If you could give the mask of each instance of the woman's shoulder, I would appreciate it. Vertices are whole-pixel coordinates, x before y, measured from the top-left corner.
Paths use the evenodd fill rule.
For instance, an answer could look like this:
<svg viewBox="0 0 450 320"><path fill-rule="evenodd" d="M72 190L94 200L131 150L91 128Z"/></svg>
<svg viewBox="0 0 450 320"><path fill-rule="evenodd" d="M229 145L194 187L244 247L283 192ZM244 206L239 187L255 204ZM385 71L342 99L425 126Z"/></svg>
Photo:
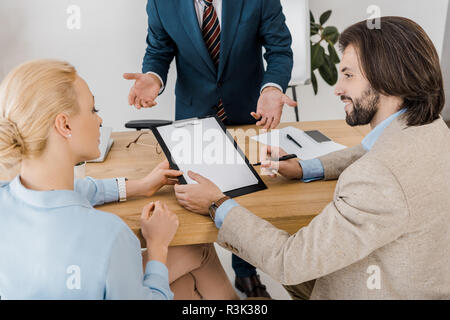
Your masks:
<svg viewBox="0 0 450 320"><path fill-rule="evenodd" d="M110 225L120 229L121 228L128 227L126 223L118 216L112 213L100 210L94 208L90 208L88 212L89 216L103 225Z"/></svg>
<svg viewBox="0 0 450 320"><path fill-rule="evenodd" d="M88 214L84 215L82 225L87 226L79 229L85 236L91 238L92 242L101 241L101 247L105 248L110 246L114 247L118 242L122 242L124 241L133 247L140 248L140 243L134 232L130 228L120 217L114 214L92 208Z"/></svg>
<svg viewBox="0 0 450 320"><path fill-rule="evenodd" d="M118 216L112 213L107 212L93 208L89 208L85 213L83 220L85 220L85 223L90 225L89 229L93 229L95 233L104 234L106 236L114 238L121 233L128 233L133 236L134 234L127 224Z"/></svg>
<svg viewBox="0 0 450 320"><path fill-rule="evenodd" d="M74 219L79 219L83 220L87 223L109 227L121 228L127 226L121 218L114 214L106 211L99 210L91 206L75 206L75 210L80 214L78 216L70 214Z"/></svg>

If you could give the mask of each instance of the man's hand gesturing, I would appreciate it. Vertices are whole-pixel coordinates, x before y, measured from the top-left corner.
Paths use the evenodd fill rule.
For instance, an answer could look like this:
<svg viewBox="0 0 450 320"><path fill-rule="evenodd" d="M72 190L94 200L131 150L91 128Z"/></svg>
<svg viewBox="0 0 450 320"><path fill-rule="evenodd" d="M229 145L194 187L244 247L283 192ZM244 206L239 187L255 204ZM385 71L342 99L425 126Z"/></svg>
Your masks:
<svg viewBox="0 0 450 320"><path fill-rule="evenodd" d="M144 108L152 107L158 104L155 101L158 95L161 88L162 84L158 77L153 74L131 73L124 73L123 78L129 80L135 80L134 84L130 91L128 99L129 105L134 105L137 109Z"/></svg>
<svg viewBox="0 0 450 320"><path fill-rule="evenodd" d="M297 106L297 103L291 99L277 88L273 87L266 87L262 92L258 101L256 113L252 111L251 115L257 120L259 120L256 125L265 127L263 129L273 129L277 127L280 122L281 117L284 104L286 104L291 107Z"/></svg>

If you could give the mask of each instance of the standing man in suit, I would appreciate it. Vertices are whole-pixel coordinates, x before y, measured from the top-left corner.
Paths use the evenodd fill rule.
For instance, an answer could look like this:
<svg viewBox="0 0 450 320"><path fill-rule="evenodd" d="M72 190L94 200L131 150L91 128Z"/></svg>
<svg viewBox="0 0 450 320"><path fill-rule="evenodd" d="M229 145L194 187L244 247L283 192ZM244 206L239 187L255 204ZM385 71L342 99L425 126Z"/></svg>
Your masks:
<svg viewBox="0 0 450 320"><path fill-rule="evenodd" d="M176 185L175 190L179 203L193 212L204 214L210 211L219 230L217 242L263 270L283 284L293 298L302 299L450 299L450 272L450 131L440 116L445 102L442 75L438 55L433 44L422 28L412 21L401 17L382 17L380 29L369 29L365 20L354 25L342 32L339 42L343 55L340 67L340 77L335 92L345 104L346 120L350 126L370 124L372 129L359 146L318 159L319 165L309 162L290 161L265 163L265 167L279 167L279 173L288 178L305 179L305 171L309 172L311 179L339 177L332 202L305 227L290 235L255 215L224 195L212 182L197 174L189 172L190 176L197 181L198 185ZM315 172L310 172L309 168L320 168ZM221 204L217 207L210 205L214 202Z"/></svg>
<svg viewBox="0 0 450 320"><path fill-rule="evenodd" d="M157 104L156 99L164 90L171 61L175 56L177 69L176 96L176 120L216 114L227 125L235 125L255 123L266 128L275 128L280 121L284 104L294 107L296 103L284 94L290 80L293 63L290 32L286 26L280 0L149 0L147 6L148 26L147 48L143 63L142 74L125 74L123 78L136 81L129 94L129 104L139 108L153 107ZM236 273L236 287L250 296L269 296L256 273L256 269L241 259L233 255L233 267ZM267 69L263 70L262 47L266 50L264 57L267 63Z"/></svg>

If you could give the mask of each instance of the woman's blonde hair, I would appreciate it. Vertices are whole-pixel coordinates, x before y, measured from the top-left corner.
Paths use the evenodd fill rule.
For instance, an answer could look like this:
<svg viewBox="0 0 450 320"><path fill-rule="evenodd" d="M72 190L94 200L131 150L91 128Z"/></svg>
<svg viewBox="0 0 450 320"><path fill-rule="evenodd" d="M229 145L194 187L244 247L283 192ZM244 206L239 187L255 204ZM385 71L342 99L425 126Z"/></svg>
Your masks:
<svg viewBox="0 0 450 320"><path fill-rule="evenodd" d="M25 63L17 67L8 74L0 85L0 167L8 169L18 165L24 158L39 156L46 147L48 138L57 115L64 112L68 114L75 114L78 110L77 96L74 87L74 82L77 77L76 69L67 62L52 60L37 60Z"/></svg>

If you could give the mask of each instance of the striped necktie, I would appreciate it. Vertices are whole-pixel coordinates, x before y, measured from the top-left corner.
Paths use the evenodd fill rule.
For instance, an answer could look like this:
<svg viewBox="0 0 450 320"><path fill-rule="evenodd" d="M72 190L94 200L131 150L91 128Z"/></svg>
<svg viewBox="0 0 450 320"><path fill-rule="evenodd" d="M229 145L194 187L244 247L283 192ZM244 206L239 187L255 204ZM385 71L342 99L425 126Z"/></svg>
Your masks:
<svg viewBox="0 0 450 320"><path fill-rule="evenodd" d="M212 0L203 0L205 7L203 15L202 32L203 38L211 58L215 65L216 69L218 68L220 55L220 34L221 32L218 17L214 8L212 4ZM217 115L222 122L227 118L221 99L216 107Z"/></svg>

